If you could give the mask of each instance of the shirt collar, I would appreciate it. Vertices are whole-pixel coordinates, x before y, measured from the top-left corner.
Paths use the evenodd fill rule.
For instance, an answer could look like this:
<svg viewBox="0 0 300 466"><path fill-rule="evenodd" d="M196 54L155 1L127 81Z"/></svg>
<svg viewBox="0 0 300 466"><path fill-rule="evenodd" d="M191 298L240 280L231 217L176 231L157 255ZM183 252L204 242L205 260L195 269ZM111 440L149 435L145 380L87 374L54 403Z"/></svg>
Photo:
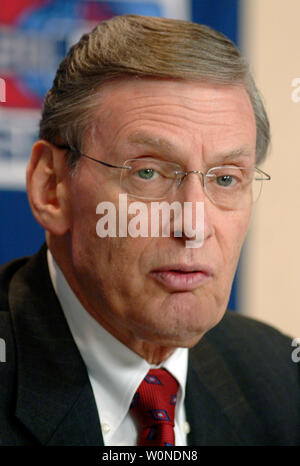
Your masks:
<svg viewBox="0 0 300 466"><path fill-rule="evenodd" d="M176 378L179 384L179 392L178 403L183 403L185 392L188 352L187 348L177 348L168 359L159 366L152 366L145 360L122 343L102 327L83 307L69 285L48 248L47 256L49 271L53 286L76 344L85 363L92 385L97 405L100 409L101 417L117 428L125 417L136 390L147 373L151 368L164 367Z"/></svg>

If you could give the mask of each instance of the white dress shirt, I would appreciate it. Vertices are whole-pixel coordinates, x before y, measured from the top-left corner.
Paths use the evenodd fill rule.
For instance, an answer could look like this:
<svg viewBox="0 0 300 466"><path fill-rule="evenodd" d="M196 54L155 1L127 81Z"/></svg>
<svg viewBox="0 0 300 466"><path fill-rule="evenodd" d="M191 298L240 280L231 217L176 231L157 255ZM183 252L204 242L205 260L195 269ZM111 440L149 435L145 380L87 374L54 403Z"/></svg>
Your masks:
<svg viewBox="0 0 300 466"><path fill-rule="evenodd" d="M107 331L85 310L73 292L49 250L47 256L50 275L56 293L73 337L85 364L94 394L103 435L104 445L109 446L132 446L137 444L138 436L138 427L135 419L129 410L132 399L141 382L151 368L164 367L177 379L179 386L175 415L175 442L177 446L186 446L186 435L189 431L189 426L185 419L184 403L187 368L188 350L184 348L177 348L172 355L159 366L150 365L149 363L118 340Z"/></svg>

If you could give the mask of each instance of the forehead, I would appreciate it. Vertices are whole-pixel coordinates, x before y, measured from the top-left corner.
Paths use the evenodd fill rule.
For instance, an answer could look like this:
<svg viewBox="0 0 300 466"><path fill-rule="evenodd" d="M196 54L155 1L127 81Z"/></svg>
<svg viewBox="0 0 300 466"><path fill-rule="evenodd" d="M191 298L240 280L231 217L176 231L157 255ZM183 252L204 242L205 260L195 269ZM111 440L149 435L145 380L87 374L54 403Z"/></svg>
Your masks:
<svg viewBox="0 0 300 466"><path fill-rule="evenodd" d="M256 133L254 112L248 95L244 87L240 86L218 85L193 81L144 78L140 79L128 78L104 85L102 90L96 115L93 134L96 140L100 138L106 151L111 147L115 150L118 144L129 146L155 146L165 152L193 148L209 154L220 151L221 146L224 152L241 152L243 148L247 153L255 151Z"/></svg>

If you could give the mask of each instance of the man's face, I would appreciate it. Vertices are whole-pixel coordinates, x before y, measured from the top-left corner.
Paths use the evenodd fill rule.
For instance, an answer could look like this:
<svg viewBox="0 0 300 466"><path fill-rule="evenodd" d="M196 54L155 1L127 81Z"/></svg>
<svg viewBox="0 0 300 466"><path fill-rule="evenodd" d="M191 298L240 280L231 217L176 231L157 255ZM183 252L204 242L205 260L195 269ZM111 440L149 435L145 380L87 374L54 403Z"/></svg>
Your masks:
<svg viewBox="0 0 300 466"><path fill-rule="evenodd" d="M136 352L141 353L143 345L151 344L165 347L192 346L211 328L219 322L225 312L235 271L251 213L251 204L240 210L231 210L218 207L205 196L199 175L189 175L177 191L176 201L182 202L204 202L205 231L204 244L199 248L186 248L184 237L133 238L129 236L120 238L98 238L96 231L97 220L96 207L100 201L109 201L118 206L120 170L108 168L82 157L75 175L67 177L66 186L70 223L69 241L70 265L65 271L68 281L87 310L111 333ZM209 168L222 165L253 167L255 163L256 132L254 115L247 93L243 88L234 86L219 86L187 81L143 79L126 79L105 85L94 125L85 138L84 153L106 162L118 165L131 158L151 157L178 163L187 171L196 169L206 172ZM128 202L137 201L128 197Z"/></svg>

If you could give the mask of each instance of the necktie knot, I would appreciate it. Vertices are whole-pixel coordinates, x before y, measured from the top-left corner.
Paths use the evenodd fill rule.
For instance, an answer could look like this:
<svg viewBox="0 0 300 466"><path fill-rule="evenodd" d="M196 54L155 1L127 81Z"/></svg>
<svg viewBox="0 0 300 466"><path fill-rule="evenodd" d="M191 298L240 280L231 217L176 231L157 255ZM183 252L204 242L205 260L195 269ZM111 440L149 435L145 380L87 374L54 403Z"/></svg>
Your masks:
<svg viewBox="0 0 300 466"><path fill-rule="evenodd" d="M178 383L171 374L164 369L152 369L147 374L140 385L134 397L130 407L131 410L138 420L142 429L139 441L139 445L158 445L162 446L175 444L174 431L174 423L175 409L178 387Z"/></svg>

